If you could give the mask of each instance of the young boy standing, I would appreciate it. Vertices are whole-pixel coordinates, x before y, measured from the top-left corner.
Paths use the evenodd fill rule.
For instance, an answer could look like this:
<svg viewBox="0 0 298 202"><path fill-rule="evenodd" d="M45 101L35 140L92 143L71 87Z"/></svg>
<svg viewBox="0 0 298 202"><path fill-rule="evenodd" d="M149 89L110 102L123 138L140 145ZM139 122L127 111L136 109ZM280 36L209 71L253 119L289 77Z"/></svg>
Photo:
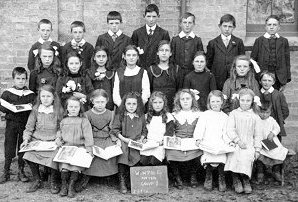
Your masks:
<svg viewBox="0 0 298 202"><path fill-rule="evenodd" d="M18 151L23 140L23 132L25 128L30 111L19 112L15 113L11 111L4 107L1 102L0 110L5 113L6 125L5 131L4 150L5 160L3 173L0 178L0 184L7 182L10 178L10 167L12 160L16 155L16 151ZM32 104L35 98L35 94L25 86L28 77L27 72L24 67L17 67L13 69L12 74L14 85L12 88L5 90L0 98L11 104L15 105L28 104ZM23 159L23 153L18 153L18 169L19 167L18 176L19 180L23 182L29 181L24 172L24 167L25 163Z"/></svg>
<svg viewBox="0 0 298 202"><path fill-rule="evenodd" d="M43 19L39 21L38 26L38 31L40 35L40 37L36 43L34 43L29 51L28 63L27 65L29 70L31 71L35 69L35 62L38 51L40 47L44 42L48 41L53 47L56 51L59 58L60 57L61 49L61 48L59 43L52 40L50 36L52 32L52 22L47 19Z"/></svg>
<svg viewBox="0 0 298 202"><path fill-rule="evenodd" d="M229 78L229 74L231 66L235 56L244 55L245 53L244 45L242 39L235 37L232 33L236 26L236 21L234 17L229 14L225 14L227 15L222 16L220 20L219 27L221 34L217 37L208 42L207 49L207 55L206 53L207 61L207 66L215 76L216 80L217 88L218 90L222 90L225 81Z"/></svg>
<svg viewBox="0 0 298 202"><path fill-rule="evenodd" d="M108 32L98 36L98 38L95 47L98 46L103 46L107 48L108 48L109 54L111 58L109 66L106 68L109 70L116 70L119 68L122 57L122 54L126 46L132 44L131 39L120 30L120 27L122 23L122 18L120 13L116 11L112 11L108 13L107 17L107 21L109 29Z"/></svg>
<svg viewBox="0 0 298 202"><path fill-rule="evenodd" d="M280 21L279 17L275 15L271 15L266 19L265 24L266 33L255 40L251 54L251 58L257 62L261 69L261 71L266 70L275 74L276 80L273 86L276 89L282 91L285 89L287 83L291 81L290 61L290 57L289 44L287 39L281 36L277 33L280 28Z"/></svg>
<svg viewBox="0 0 298 202"><path fill-rule="evenodd" d="M82 64L83 62L82 66L85 70L86 69L90 68L91 64L91 58L94 50L93 46L89 43L85 41L84 36L85 31L86 31L84 23L80 21L75 21L71 23L71 34L73 39L62 47L62 63L64 67L64 69L67 69L66 64L66 58L68 53L75 51L79 54L80 54L83 59Z"/></svg>
<svg viewBox="0 0 298 202"><path fill-rule="evenodd" d="M195 55L197 51L204 51L203 49L203 45L200 37L196 36L193 31L192 31L195 24L195 16L191 13L186 12L182 17L180 21L180 25L182 30L179 34L178 36L173 37L172 41L171 42L172 58L175 64L180 66L180 68L178 74L180 78L180 84L183 84L184 78L187 74L194 70L193 64L192 63ZM183 86L178 86L181 87Z"/></svg>
<svg viewBox="0 0 298 202"><path fill-rule="evenodd" d="M157 56L156 55L158 49L158 45L161 40L165 40L170 41L169 33L165 30L160 27L156 24L157 20L159 17L159 11L158 7L154 4L150 4L146 7L144 16L146 23L146 25L134 31L131 38L132 39L132 43L137 47L139 51L140 57L139 56L138 66L142 67L146 69L152 64L156 63Z"/></svg>

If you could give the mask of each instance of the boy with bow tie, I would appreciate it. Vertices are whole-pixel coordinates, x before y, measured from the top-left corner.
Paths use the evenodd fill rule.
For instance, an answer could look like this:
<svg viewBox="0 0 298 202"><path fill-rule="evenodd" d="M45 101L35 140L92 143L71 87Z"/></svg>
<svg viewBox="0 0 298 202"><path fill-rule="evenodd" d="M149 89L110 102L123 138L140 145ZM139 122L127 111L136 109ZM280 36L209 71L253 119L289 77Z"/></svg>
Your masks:
<svg viewBox="0 0 298 202"><path fill-rule="evenodd" d="M90 68L91 63L91 59L93 52L94 48L93 47L90 43L86 42L84 38L85 31L86 31L84 23L80 21L75 21L71 23L71 30L72 40L64 45L62 48L62 63L64 67L64 69L68 69L65 63L67 54L74 51L81 55L83 59L82 63L82 68L86 69Z"/></svg>
<svg viewBox="0 0 298 202"><path fill-rule="evenodd" d="M272 15L266 18L265 27L266 33L255 40L251 54L251 58L255 60L261 68L261 71L267 70L275 75L276 80L273 86L276 89L280 91L284 91L287 83L291 81L290 61L290 57L289 44L287 39L281 36L277 33L280 29L280 21L279 17L275 15Z"/></svg>

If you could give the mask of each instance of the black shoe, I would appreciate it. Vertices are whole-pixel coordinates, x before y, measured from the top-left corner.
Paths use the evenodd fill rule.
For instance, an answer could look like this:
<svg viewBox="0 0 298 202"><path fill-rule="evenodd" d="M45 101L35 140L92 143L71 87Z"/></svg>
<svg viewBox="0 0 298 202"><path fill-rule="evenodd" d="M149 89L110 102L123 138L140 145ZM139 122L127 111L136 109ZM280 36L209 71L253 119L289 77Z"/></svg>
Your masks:
<svg viewBox="0 0 298 202"><path fill-rule="evenodd" d="M10 176L9 172L5 171L4 172L0 177L0 184L2 184L10 180Z"/></svg>
<svg viewBox="0 0 298 202"><path fill-rule="evenodd" d="M34 192L38 190L36 189L39 189L41 186L41 180L35 180L31 185L26 191L28 193Z"/></svg>
<svg viewBox="0 0 298 202"><path fill-rule="evenodd" d="M29 178L25 175L24 171L19 171L18 174L18 179L22 182L28 182L29 180Z"/></svg>
<svg viewBox="0 0 298 202"><path fill-rule="evenodd" d="M176 178L176 187L180 190L184 189L183 188L183 183L180 175L177 175Z"/></svg>
<svg viewBox="0 0 298 202"><path fill-rule="evenodd" d="M75 187L75 191L79 193L79 192L83 191L87 187L90 177L86 175L83 175L81 179L76 183Z"/></svg>
<svg viewBox="0 0 298 202"><path fill-rule="evenodd" d="M196 176L196 174L192 174L190 180L190 184L192 188L196 188L198 186L198 182Z"/></svg>

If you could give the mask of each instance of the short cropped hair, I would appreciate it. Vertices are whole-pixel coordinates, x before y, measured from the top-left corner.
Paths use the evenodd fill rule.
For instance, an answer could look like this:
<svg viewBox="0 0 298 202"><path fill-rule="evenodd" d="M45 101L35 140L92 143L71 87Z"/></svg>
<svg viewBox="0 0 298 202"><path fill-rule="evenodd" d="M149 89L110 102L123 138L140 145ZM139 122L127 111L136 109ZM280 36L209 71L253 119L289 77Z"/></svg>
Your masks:
<svg viewBox="0 0 298 202"><path fill-rule="evenodd" d="M276 15L271 15L267 17L265 21L266 24L269 19L274 19L278 21L279 24L280 22L280 17L279 17Z"/></svg>
<svg viewBox="0 0 298 202"><path fill-rule="evenodd" d="M121 24L122 22L122 18L120 13L116 11L110 11L107 16L107 23L109 23L109 20L119 20Z"/></svg>
<svg viewBox="0 0 298 202"><path fill-rule="evenodd" d="M268 71L269 70L264 70L260 75L260 82L264 76L265 75L266 75L270 76L273 80L275 83L276 79L275 74Z"/></svg>
<svg viewBox="0 0 298 202"><path fill-rule="evenodd" d="M148 13L152 12L156 12L157 16L159 16L159 7L158 9L157 5L153 4L149 4L146 8L145 11L145 15Z"/></svg>
<svg viewBox="0 0 298 202"><path fill-rule="evenodd" d="M193 17L193 22L195 25L195 15L189 12L187 12L183 14L180 19L180 23L181 23L183 19L187 19L189 17Z"/></svg>
<svg viewBox="0 0 298 202"><path fill-rule="evenodd" d="M75 21L71 23L71 31L72 33L72 29L78 27L82 27L84 32L86 31L85 28L85 26L83 22L81 21Z"/></svg>
<svg viewBox="0 0 298 202"><path fill-rule="evenodd" d="M221 25L225 22L232 22L233 26L236 27L236 21L233 15L229 14L227 14L223 15L220 19L220 23L219 24Z"/></svg>
<svg viewBox="0 0 298 202"><path fill-rule="evenodd" d="M43 19L39 21L38 24L38 28L40 28L40 25L43 24L50 24L51 26L51 30L52 28L52 24L50 20L47 19Z"/></svg>
<svg viewBox="0 0 298 202"><path fill-rule="evenodd" d="M28 74L25 68L23 67L15 67L12 72L12 78L14 79L16 75L18 75L25 74L26 76L26 80L28 78Z"/></svg>
<svg viewBox="0 0 298 202"><path fill-rule="evenodd" d="M93 91L90 95L90 100L93 104L93 100L98 97L102 96L102 97L106 98L107 101L109 101L109 97L107 92L103 89L97 89Z"/></svg>

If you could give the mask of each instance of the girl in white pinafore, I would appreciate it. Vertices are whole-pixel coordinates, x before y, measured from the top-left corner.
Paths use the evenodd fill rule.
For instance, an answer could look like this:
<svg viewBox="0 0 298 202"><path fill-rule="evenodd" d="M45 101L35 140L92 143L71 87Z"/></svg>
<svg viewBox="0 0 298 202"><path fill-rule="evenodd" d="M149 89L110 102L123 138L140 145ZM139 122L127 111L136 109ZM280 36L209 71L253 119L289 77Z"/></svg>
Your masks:
<svg viewBox="0 0 298 202"><path fill-rule="evenodd" d="M239 193L243 192L247 193L251 193L252 189L250 185L249 178L251 177L252 169L253 164L254 160L258 158L260 154L261 146L260 139L261 141L260 126L260 117L255 113L257 106L255 102L259 101L252 90L246 88L239 91L239 101L240 107L230 112L228 119L227 128L227 135L231 141L230 145L231 144L237 144L236 151L227 155L227 161L224 170L227 171L232 171L233 179L233 184L236 192ZM243 186L240 180L241 177L243 180Z"/></svg>
<svg viewBox="0 0 298 202"><path fill-rule="evenodd" d="M209 93L207 100L207 106L208 110L202 113L197 123L194 133L194 137L196 140L196 144L198 147L201 143L209 147L214 148L218 148L226 144L227 139L226 134L226 127L228 116L221 110L224 101L224 97L222 92L218 90L214 90ZM218 170L219 191L226 191L226 187L224 171L224 165L227 159L226 154L214 154L204 151L201 157L201 163L206 170L206 174L205 178L204 187L207 190L212 190L212 183L213 179L212 173L213 169Z"/></svg>
<svg viewBox="0 0 298 202"><path fill-rule="evenodd" d="M148 112L146 115L146 126L148 131L147 138L146 142L155 142L160 143L158 147L140 152L141 156L141 161L140 159L141 164L145 166L152 165L161 165L165 157L165 150L163 147L163 139L165 134L170 134L174 132L174 119L172 115L168 112L167 103L167 98L163 93L159 91L154 91L149 100L149 106Z"/></svg>

